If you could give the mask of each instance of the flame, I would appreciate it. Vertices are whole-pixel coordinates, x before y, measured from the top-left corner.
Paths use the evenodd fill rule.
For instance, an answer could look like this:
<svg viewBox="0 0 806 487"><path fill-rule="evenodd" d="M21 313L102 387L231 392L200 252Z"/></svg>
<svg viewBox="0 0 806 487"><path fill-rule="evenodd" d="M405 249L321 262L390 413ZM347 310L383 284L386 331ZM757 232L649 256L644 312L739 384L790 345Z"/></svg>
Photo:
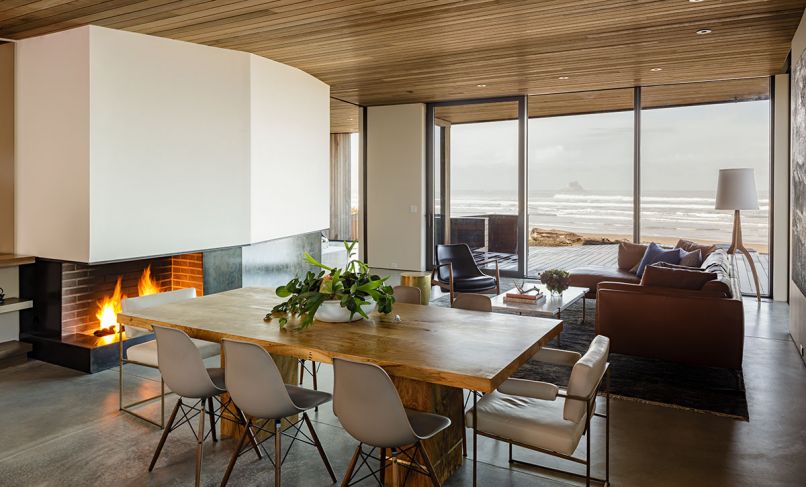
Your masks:
<svg viewBox="0 0 806 487"><path fill-rule="evenodd" d="M121 279L120 276L117 280L112 297L106 296L102 299L98 301L98 310L95 315L100 321L100 326L101 330L110 330L115 333L118 330L117 315L122 309L121 302L124 297L121 293Z"/></svg>
<svg viewBox="0 0 806 487"><path fill-rule="evenodd" d="M151 276L150 264L144 271L138 283L139 296L144 296L149 295L156 294L160 292L159 286L155 279L154 280Z"/></svg>

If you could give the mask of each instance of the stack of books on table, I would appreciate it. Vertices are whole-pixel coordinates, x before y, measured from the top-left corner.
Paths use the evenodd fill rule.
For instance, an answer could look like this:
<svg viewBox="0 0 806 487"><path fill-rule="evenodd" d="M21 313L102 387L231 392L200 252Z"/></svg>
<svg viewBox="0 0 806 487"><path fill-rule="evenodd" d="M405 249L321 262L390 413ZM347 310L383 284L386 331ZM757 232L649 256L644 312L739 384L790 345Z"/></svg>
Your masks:
<svg viewBox="0 0 806 487"><path fill-rule="evenodd" d="M545 298L545 294L539 290L534 290L524 293L520 293L516 290L507 292L504 297L504 302L518 304L536 304Z"/></svg>

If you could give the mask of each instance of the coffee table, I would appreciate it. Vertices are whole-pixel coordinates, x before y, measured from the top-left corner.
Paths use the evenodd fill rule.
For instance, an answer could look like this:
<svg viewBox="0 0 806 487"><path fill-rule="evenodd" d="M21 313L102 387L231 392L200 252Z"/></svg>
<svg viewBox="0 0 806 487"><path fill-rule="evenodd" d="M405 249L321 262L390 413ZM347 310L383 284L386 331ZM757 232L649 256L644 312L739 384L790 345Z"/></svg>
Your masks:
<svg viewBox="0 0 806 487"><path fill-rule="evenodd" d="M561 318L562 312L581 299L583 302L583 322L585 319L585 296L589 288L575 287L570 287L558 296L552 296L543 283L525 283L523 287L527 288L537 287L543 291L545 298L536 304L505 301L505 294L518 291L514 288L492 298L492 306L493 312L539 317L552 318Z"/></svg>

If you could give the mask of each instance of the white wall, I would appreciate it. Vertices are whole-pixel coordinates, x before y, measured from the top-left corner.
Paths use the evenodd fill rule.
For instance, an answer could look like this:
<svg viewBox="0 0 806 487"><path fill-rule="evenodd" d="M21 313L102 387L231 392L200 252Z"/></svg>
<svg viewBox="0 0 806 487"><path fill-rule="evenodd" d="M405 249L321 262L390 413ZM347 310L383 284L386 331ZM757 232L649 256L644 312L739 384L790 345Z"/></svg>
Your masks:
<svg viewBox="0 0 806 487"><path fill-rule="evenodd" d="M249 241L250 87L249 56L238 52L92 26L90 48L90 151L90 223L90 261L103 261L242 244Z"/></svg>
<svg viewBox="0 0 806 487"><path fill-rule="evenodd" d="M329 87L299 70L251 54L92 26L88 26L21 41L17 58L17 108L17 252L62 260L101 262L240 245L328 228L329 116Z"/></svg>
<svg viewBox="0 0 806 487"><path fill-rule="evenodd" d="M16 253L45 256L57 259L88 261L90 232L89 203L89 78L90 72L89 27L60 32L48 36L31 38L16 44L16 126L15 203Z"/></svg>
<svg viewBox="0 0 806 487"><path fill-rule="evenodd" d="M366 173L367 183L366 205L367 217L367 260L371 267L406 270L424 270L425 266L425 107L422 103L401 105L368 107L367 112L367 169Z"/></svg>
<svg viewBox="0 0 806 487"><path fill-rule="evenodd" d="M14 249L14 43L0 45L0 253L11 253Z"/></svg>
<svg viewBox="0 0 806 487"><path fill-rule="evenodd" d="M789 296L790 302L790 332L796 344L802 347L806 345L806 298L791 279L789 284L790 290ZM792 69L794 73L796 64L799 60L804 49L806 49L806 11L792 41L791 59L793 64ZM791 231L791 219L790 221L790 233ZM792 169L790 160L790 171ZM790 276L791 274L791 263L790 265ZM790 197L790 206L792 201Z"/></svg>
<svg viewBox="0 0 806 487"><path fill-rule="evenodd" d="M772 254L773 258L772 267L773 280L772 285L772 293L774 301L788 301L789 281L789 246L790 222L789 209L790 159L789 136L790 132L789 123L790 110L789 103L789 76L785 74L774 77L775 89L775 97L773 111L774 132L773 137L773 213L772 217L773 241Z"/></svg>
<svg viewBox="0 0 806 487"><path fill-rule="evenodd" d="M329 135L330 111L329 86L301 71L262 57L251 55L251 242L259 242L329 228ZM328 161L323 167L322 161Z"/></svg>

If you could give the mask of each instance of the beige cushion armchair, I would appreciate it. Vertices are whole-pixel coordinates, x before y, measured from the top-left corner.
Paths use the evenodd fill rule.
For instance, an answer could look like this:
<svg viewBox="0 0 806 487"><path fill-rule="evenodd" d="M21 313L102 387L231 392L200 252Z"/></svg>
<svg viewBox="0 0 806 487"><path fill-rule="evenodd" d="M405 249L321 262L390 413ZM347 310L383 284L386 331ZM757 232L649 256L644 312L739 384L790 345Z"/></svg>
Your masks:
<svg viewBox="0 0 806 487"><path fill-rule="evenodd" d="M532 359L559 365L573 366L568 387L564 390L554 384L544 382L520 379L508 379L493 392L480 399L474 409L467 411L465 419L467 426L474 428L474 433L509 443L509 463L524 463L513 458L513 445L548 454L586 465L586 486L592 479L607 485L609 481L609 393L605 393L607 414L596 413L596 400L599 387L608 373L609 338L597 335L584 356L574 352L552 349L542 349ZM590 421L595 415L606 419L605 452L607 458L605 479L596 479L590 475ZM584 459L572 456L584 434L588 442Z"/></svg>

